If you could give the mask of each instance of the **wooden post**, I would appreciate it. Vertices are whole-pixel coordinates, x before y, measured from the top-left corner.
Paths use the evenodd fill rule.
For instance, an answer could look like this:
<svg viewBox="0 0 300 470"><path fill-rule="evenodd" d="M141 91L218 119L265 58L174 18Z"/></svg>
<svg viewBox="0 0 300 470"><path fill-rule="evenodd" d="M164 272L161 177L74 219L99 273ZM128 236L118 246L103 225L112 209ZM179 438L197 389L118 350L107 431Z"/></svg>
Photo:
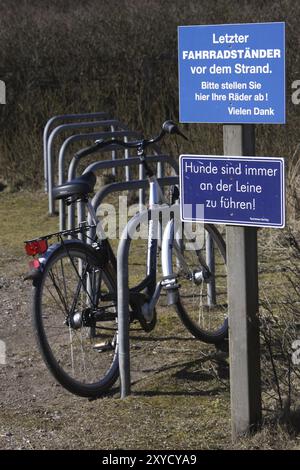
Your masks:
<svg viewBox="0 0 300 470"><path fill-rule="evenodd" d="M257 258L257 229L251 227L227 226L226 230L227 250L228 282L229 324L230 377L232 436L233 440L240 436L258 428L261 421L261 387L259 330L258 313L258 281ZM233 156L255 156L255 132L254 125L223 125L224 155Z"/></svg>

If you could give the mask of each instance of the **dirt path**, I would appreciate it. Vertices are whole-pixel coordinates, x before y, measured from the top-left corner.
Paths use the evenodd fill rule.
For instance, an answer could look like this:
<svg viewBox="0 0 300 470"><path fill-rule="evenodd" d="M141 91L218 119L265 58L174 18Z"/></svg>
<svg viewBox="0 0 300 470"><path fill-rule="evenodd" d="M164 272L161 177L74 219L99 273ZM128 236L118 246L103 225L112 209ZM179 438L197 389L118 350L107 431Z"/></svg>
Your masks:
<svg viewBox="0 0 300 470"><path fill-rule="evenodd" d="M157 327L152 334L145 334L138 331L133 333L131 358L132 366L132 396L125 400L119 400L119 383L109 396L95 401L78 398L70 394L54 381L43 363L36 346L31 323L30 303L31 297L31 285L22 279L27 265L27 259L23 256L13 257L2 249L0 255L1 276L0 281L1 310L0 321L0 339L6 343L6 365L0 365L0 448L5 449L113 449L117 448L130 449L175 449L220 448L229 443L229 411L227 383L228 368L222 356L215 353L214 348L209 348L194 340L184 329L175 315L162 306ZM219 367L225 385L217 377Z"/></svg>
<svg viewBox="0 0 300 470"><path fill-rule="evenodd" d="M0 193L0 218L3 223L0 239L0 339L6 343L6 365L0 364L0 449L207 449L230 448L230 411L228 378L229 374L228 361L224 354L193 339L182 326L174 312L166 307L163 296L158 313L158 323L153 333L147 334L136 331L132 334L131 351L132 381L132 396L120 401L118 382L108 397L94 401L90 401L71 395L55 382L46 368L37 349L31 323L31 284L22 280L29 260L22 253L22 240L39 233L51 231L58 221L44 217L47 202L45 196L28 194L7 195ZM265 447L269 448L294 447L295 443L288 439L279 442L276 436L258 435L254 441L238 444L242 448ZM266 285L276 286L266 260L263 266ZM33 226L33 220L39 220L39 226ZM9 204L9 217L7 213L7 204Z"/></svg>

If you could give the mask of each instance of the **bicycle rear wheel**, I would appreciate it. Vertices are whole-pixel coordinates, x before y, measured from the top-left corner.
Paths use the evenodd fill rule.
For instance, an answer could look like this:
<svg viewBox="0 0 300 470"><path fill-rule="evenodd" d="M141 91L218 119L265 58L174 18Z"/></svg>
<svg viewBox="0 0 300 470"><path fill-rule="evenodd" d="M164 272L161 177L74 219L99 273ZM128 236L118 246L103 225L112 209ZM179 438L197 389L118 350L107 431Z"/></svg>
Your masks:
<svg viewBox="0 0 300 470"><path fill-rule="evenodd" d="M228 329L227 280L226 257L226 245L221 235L214 225L204 225L204 236L200 247L195 245L192 240L187 240L184 236L181 245L181 256L183 256L185 263L181 262L173 249L173 271L176 275L179 286L179 295L175 307L179 316L183 323L195 338L211 344L221 344L228 335ZM203 260L207 261L208 257L208 237L211 245L209 249L212 260L211 268L207 279L203 279Z"/></svg>
<svg viewBox="0 0 300 470"><path fill-rule="evenodd" d="M46 263L40 279L34 289L33 318L37 339L45 362L50 371L60 384L72 393L86 397L98 397L109 389L115 382L119 376L118 359L116 292L116 283L114 274L106 264L101 263L101 259L94 249L82 243L72 242L60 246L55 250Z"/></svg>

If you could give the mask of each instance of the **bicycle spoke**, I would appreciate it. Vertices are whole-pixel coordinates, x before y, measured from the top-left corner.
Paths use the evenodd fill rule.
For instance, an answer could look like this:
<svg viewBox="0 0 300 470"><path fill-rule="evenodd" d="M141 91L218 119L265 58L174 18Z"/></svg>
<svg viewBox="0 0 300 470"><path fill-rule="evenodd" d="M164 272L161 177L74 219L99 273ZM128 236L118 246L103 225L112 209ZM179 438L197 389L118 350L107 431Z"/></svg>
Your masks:
<svg viewBox="0 0 300 470"><path fill-rule="evenodd" d="M117 331L116 318L116 305L111 299L105 302L105 295L110 293L109 285L103 275L101 268L91 265L88 255L76 256L71 252L63 255L49 267L45 276L42 301L42 314L43 328L56 365L61 368L71 377L83 384L91 384L100 380L110 369L115 356L113 347L102 348L98 345L106 343L112 345ZM98 320L93 323L91 315L96 315L103 310L105 320L101 323L101 312ZM65 321L61 321L62 315Z"/></svg>
<svg viewBox="0 0 300 470"><path fill-rule="evenodd" d="M227 317L226 295L226 280L227 276L225 260L225 253L221 242L214 230L210 230L213 237L215 259L214 272L210 272L204 260L206 259L206 245L204 242L201 250L189 250L183 249L179 258L176 251L173 261L174 271L177 276L177 281L179 285L180 304L178 307L178 312L185 325L191 332L195 336L208 342L214 342L214 335L218 335L218 332L222 330L226 335L227 327L225 321ZM209 285L212 280L215 284L216 292L216 301L213 305L209 296ZM185 263L181 262L184 257ZM187 243L183 243L184 248Z"/></svg>

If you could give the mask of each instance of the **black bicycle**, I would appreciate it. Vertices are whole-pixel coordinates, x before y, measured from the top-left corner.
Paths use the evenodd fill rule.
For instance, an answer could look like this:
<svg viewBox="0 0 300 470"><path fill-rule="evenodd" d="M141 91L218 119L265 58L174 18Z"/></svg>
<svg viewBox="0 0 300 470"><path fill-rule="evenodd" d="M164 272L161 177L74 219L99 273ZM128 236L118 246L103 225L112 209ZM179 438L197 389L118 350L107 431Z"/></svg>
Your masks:
<svg viewBox="0 0 300 470"><path fill-rule="evenodd" d="M98 397L111 388L119 376L118 357L117 293L116 259L108 239L101 235L101 227L88 196L93 191L96 179L94 174L90 172L54 188L54 196L71 204L79 200L86 204L93 222L92 226L85 223L75 229L59 232L25 242L27 254L34 256L28 278L33 280L33 321L38 343L46 364L56 379L70 392L87 397ZM183 237L180 242L175 231L172 218L165 229L162 246L162 266L165 276L157 282L157 254L158 250L157 227L149 220L146 277L136 286L130 290L130 322L138 321L145 331L153 330L156 322L156 305L162 289L166 289L170 303L174 304L184 324L194 336L208 343L221 344L227 335L226 272L226 252L224 240L214 225L204 225L202 243L193 246L193 240ZM112 144L136 149L149 181L150 201L156 207L168 208L157 180L147 161L145 154L146 148L162 139L166 133L183 135L173 122L167 120L157 138L126 143L114 140L96 142L93 146L82 150L81 154L88 155ZM213 272L206 264L207 236L215 249L215 260ZM208 298L208 289L213 281L219 298L212 305ZM97 226L97 235L87 243L79 239L88 236L89 231ZM178 199L178 194L174 190L172 199ZM56 243L49 245L49 241L54 239ZM192 249L187 248L192 242Z"/></svg>

